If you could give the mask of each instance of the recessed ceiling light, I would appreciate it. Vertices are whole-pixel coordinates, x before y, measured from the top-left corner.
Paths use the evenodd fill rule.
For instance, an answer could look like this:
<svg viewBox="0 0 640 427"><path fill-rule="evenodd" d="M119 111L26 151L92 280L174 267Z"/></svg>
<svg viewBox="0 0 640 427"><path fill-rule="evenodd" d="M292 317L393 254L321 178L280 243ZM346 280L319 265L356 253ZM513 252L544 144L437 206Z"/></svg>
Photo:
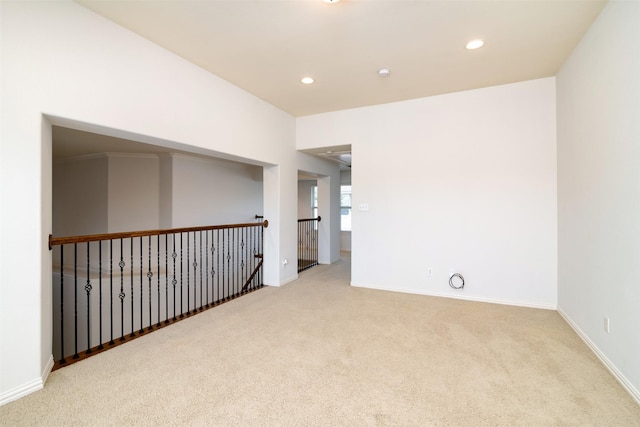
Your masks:
<svg viewBox="0 0 640 427"><path fill-rule="evenodd" d="M308 84L306 85L314 83L314 79L310 77L303 77L301 80L302 84Z"/></svg>
<svg viewBox="0 0 640 427"><path fill-rule="evenodd" d="M382 68L378 70L378 75L381 77L386 77L390 75L390 69L388 68Z"/></svg>
<svg viewBox="0 0 640 427"><path fill-rule="evenodd" d="M467 43L466 48L466 49L470 50L477 49L483 46L484 45L484 41L479 39L475 39L477 40L473 40Z"/></svg>
<svg viewBox="0 0 640 427"><path fill-rule="evenodd" d="M322 0L326 3L336 3L340 1L341 0Z"/></svg>

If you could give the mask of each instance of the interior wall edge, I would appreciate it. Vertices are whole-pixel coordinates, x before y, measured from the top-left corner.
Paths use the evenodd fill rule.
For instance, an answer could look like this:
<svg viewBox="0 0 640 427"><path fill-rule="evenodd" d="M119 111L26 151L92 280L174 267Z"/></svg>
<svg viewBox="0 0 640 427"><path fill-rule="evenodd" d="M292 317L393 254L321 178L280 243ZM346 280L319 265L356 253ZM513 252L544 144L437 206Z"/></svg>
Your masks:
<svg viewBox="0 0 640 427"><path fill-rule="evenodd" d="M634 387L631 383L622 373L611 360L609 360L606 356L581 328L580 328L562 308L558 306L557 310L560 315L595 355L613 376L640 406L640 391Z"/></svg>

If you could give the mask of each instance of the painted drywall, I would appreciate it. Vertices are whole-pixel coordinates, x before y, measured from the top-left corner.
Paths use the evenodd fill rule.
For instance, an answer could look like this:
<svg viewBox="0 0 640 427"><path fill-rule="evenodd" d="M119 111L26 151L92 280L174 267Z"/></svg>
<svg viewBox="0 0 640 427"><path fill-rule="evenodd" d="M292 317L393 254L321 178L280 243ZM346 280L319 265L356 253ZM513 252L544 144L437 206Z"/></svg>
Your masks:
<svg viewBox="0 0 640 427"><path fill-rule="evenodd" d="M351 231L341 231L340 236L340 250L343 251L347 252L351 252Z"/></svg>
<svg viewBox="0 0 640 427"><path fill-rule="evenodd" d="M297 118L297 145L300 150L322 146L326 141L352 145L353 163L352 284L358 286L549 308L556 308L557 286L557 213L556 190L555 78L537 80L403 102ZM465 290L453 290L448 283L450 269L463 274L466 280ZM432 268L432 277L427 276L428 268Z"/></svg>
<svg viewBox="0 0 640 427"><path fill-rule="evenodd" d="M307 181L298 181L298 219L305 219L312 218L312 188L317 185L316 181Z"/></svg>
<svg viewBox="0 0 640 427"><path fill-rule="evenodd" d="M262 215L263 207L263 185L262 168L257 166L231 163L213 159L207 159L175 154L172 157L172 227L186 227L204 225L241 223L255 222L255 215Z"/></svg>
<svg viewBox="0 0 640 427"><path fill-rule="evenodd" d="M341 170L340 175L341 186L342 185L351 185L351 170Z"/></svg>
<svg viewBox="0 0 640 427"><path fill-rule="evenodd" d="M57 237L104 233L108 232L108 158L104 153L76 158L65 159L54 164L52 185L53 191L53 235Z"/></svg>
<svg viewBox="0 0 640 427"><path fill-rule="evenodd" d="M262 167L178 154L164 154L102 153L102 154L65 159L54 166L53 192L53 213L54 237L66 236L206 225L254 222L256 214L262 214L263 204Z"/></svg>
<svg viewBox="0 0 640 427"><path fill-rule="evenodd" d="M159 183L160 187L159 192L159 210L160 208L159 216L160 228L165 229L172 228L173 221L172 217L173 195L173 156L169 153L163 153L159 155L160 179Z"/></svg>
<svg viewBox="0 0 640 427"><path fill-rule="evenodd" d="M640 403L640 288L638 281L640 270L640 146L640 2L610 1L563 66L557 77L559 253L558 309L594 349ZM610 318L610 333L604 331L604 317Z"/></svg>
<svg viewBox="0 0 640 427"><path fill-rule="evenodd" d="M52 339L51 322L53 318L53 294L48 292L41 295L39 309L40 313L38 329L49 331L40 335L39 349L48 349L40 352L40 375L32 382L23 385L22 390L36 389L45 383L53 367L54 361L50 349L52 349ZM40 186L42 190L41 202L47 206L52 206L53 151L51 144L43 144L41 148L40 157L41 173L40 178ZM49 254L48 243L48 236L43 235L40 239L47 240L46 246L40 247L40 258L44 267L39 270L41 284L50 283L52 262L52 258ZM40 217L40 231L46 230L50 233L53 227L51 210L48 215ZM47 123L40 121L41 140L52 140L52 127ZM0 205L5 201L2 193L2 178L0 178ZM3 350L0 349L0 377L2 376L2 359ZM3 337L2 316L0 316L0 341ZM4 307L2 302L3 294L0 284L0 307ZM0 229L2 229L2 210L0 206ZM2 389L3 380L0 378L0 393ZM0 405L7 399L0 397ZM0 278L2 273L2 264L0 264ZM0 147L3 140L0 136ZM0 163L2 158L0 154ZM2 19L0 15L0 23Z"/></svg>
<svg viewBox="0 0 640 427"><path fill-rule="evenodd" d="M108 233L142 230L152 230L160 228L159 212L160 200L160 161L157 155L151 154L138 154L128 153L124 154L108 153Z"/></svg>
<svg viewBox="0 0 640 427"><path fill-rule="evenodd" d="M239 160L266 167L270 178L264 180L264 215L271 222L265 236L265 284L280 285L296 278L295 268L286 268L279 262L282 255L295 259L296 247L297 166L295 148L295 118L104 18L71 1L4 2L0 3L2 65L0 80L0 198L0 254L0 405L42 387L50 365L51 345L51 257L48 247L48 236L51 232L51 124L215 156Z"/></svg>

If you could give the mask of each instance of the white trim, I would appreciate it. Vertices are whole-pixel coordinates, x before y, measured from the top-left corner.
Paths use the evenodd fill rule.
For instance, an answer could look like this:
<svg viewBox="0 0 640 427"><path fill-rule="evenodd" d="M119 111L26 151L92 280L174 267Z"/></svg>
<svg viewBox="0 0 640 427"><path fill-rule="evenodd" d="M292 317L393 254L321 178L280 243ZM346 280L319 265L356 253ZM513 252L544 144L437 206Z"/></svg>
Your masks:
<svg viewBox="0 0 640 427"><path fill-rule="evenodd" d="M51 355L45 367L41 377L8 391L0 395L0 406L7 404L39 390L43 389L46 380L53 367L54 361Z"/></svg>
<svg viewBox="0 0 640 427"><path fill-rule="evenodd" d="M43 387L46 382L50 373L51 373L54 366L54 359L53 355L50 355L50 356L45 367L44 368L42 375L42 379Z"/></svg>
<svg viewBox="0 0 640 427"><path fill-rule="evenodd" d="M556 306L537 303L522 301L499 300L497 299L485 298L461 295L456 295L440 293L432 293L413 290L389 288L358 284L358 283L350 282L351 286L356 287L373 289L378 290L404 293L447 298L465 300L476 302L488 303L523 307L550 310L556 310Z"/></svg>
<svg viewBox="0 0 640 427"><path fill-rule="evenodd" d="M170 157L175 158L181 158L179 159L198 161L210 164L229 166L240 168L246 168L247 166L256 167L263 167L260 165L256 165L255 162L251 163L231 159L207 156L208 157L204 157L200 154L193 154L170 152L172 153L168 153Z"/></svg>
<svg viewBox="0 0 640 427"><path fill-rule="evenodd" d="M297 273L295 275L291 277L286 279L280 283L280 286L283 286L294 281L298 280L299 276Z"/></svg>
<svg viewBox="0 0 640 427"><path fill-rule="evenodd" d="M6 392L0 395L0 406L1 406L30 394L43 388L43 383L42 378L38 378L20 386Z"/></svg>
<svg viewBox="0 0 640 427"><path fill-rule="evenodd" d="M298 279L299 278L298 274L295 274L295 275L280 282L276 284L270 283L266 283L263 285L268 286L278 287L283 286Z"/></svg>
<svg viewBox="0 0 640 427"><path fill-rule="evenodd" d="M128 152L104 152L103 154L108 158L142 158L155 159L159 159L158 154L156 153Z"/></svg>
<svg viewBox="0 0 640 427"><path fill-rule="evenodd" d="M54 159L54 164L63 164L67 163L74 162L89 160L103 158L108 158L107 153L93 153L89 154L78 155L71 157L67 157L60 159Z"/></svg>
<svg viewBox="0 0 640 427"><path fill-rule="evenodd" d="M580 328L577 324L573 322L569 316L559 306L557 311L567 323L585 343L600 360L603 364L611 373L614 377L632 397L640 405L640 393L626 378L595 344L590 339Z"/></svg>

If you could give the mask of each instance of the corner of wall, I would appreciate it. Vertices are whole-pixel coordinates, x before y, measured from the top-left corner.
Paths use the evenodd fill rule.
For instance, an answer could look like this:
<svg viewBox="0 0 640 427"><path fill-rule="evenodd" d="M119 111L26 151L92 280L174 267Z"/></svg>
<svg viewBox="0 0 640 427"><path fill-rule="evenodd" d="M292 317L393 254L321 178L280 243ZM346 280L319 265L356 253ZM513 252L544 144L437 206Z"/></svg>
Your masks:
<svg viewBox="0 0 640 427"><path fill-rule="evenodd" d="M606 356L605 354L571 318L560 306L556 309L561 316L590 349L615 378L632 397L640 405L640 391L634 387L634 386L617 368Z"/></svg>
<svg viewBox="0 0 640 427"><path fill-rule="evenodd" d="M20 386L6 392L0 394L0 406L4 405L28 395L36 391L43 389L48 377L52 370L54 365L54 360L51 354L44 368L40 378L37 378Z"/></svg>

